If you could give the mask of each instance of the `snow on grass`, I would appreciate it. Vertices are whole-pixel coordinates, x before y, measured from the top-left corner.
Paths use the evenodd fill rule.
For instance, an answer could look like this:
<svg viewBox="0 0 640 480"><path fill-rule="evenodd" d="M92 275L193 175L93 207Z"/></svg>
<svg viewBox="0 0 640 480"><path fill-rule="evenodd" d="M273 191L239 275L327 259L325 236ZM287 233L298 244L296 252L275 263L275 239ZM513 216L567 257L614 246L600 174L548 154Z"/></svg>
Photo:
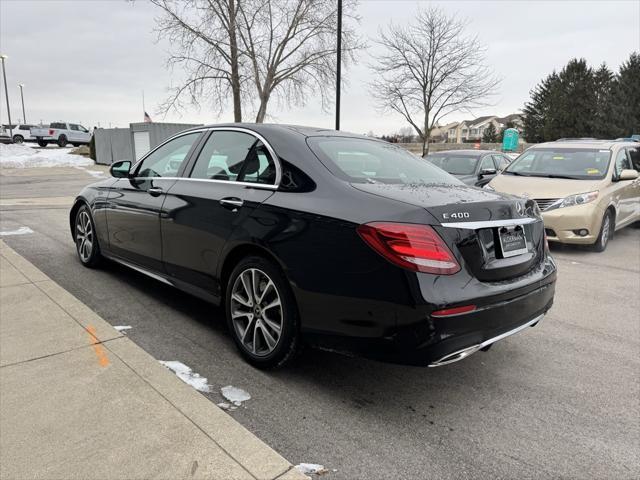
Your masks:
<svg viewBox="0 0 640 480"><path fill-rule="evenodd" d="M30 146L10 144L6 145L2 144L0 147L0 168L24 168L47 167L78 167L94 165L93 160L79 155L70 154L68 149L55 147L41 148L35 148Z"/></svg>
<svg viewBox="0 0 640 480"><path fill-rule="evenodd" d="M197 373L193 372L191 368L178 361L159 361L159 363L173 371L182 381L188 384L197 390L207 393L211 392L211 388L207 381L207 377L202 377Z"/></svg>
<svg viewBox="0 0 640 480"><path fill-rule="evenodd" d="M23 226L15 230L4 231L0 231L0 236L22 235L25 234L33 233L33 230L28 227Z"/></svg>
<svg viewBox="0 0 640 480"><path fill-rule="evenodd" d="M239 406L245 401L251 399L251 395L247 392L239 388L230 385L221 388L221 392L224 397L235 406Z"/></svg>

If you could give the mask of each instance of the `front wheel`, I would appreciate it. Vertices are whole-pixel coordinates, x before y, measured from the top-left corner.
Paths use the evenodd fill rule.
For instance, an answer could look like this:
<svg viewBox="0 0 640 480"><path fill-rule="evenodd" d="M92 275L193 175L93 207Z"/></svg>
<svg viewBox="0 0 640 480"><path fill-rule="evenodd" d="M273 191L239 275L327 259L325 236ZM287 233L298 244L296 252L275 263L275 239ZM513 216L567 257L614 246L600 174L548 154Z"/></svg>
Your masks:
<svg viewBox="0 0 640 480"><path fill-rule="evenodd" d="M279 268L267 259L257 256L251 256L240 261L231 274L227 283L226 294L226 313L228 325L237 347L242 355L250 364L262 369L280 367L291 361L299 350L300 344L298 314L293 295L286 278Z"/></svg>
<svg viewBox="0 0 640 480"><path fill-rule="evenodd" d="M80 260L83 265L89 268L93 268L99 264L102 258L99 247L96 232L95 225L93 221L89 207L84 204L78 211L76 215L75 226L74 230L75 234L76 251Z"/></svg>
<svg viewBox="0 0 640 480"><path fill-rule="evenodd" d="M614 221L612 212L609 209L604 215L599 235L595 243L592 247L594 251L599 252L603 252L606 248L610 239L613 235L614 229Z"/></svg>
<svg viewBox="0 0 640 480"><path fill-rule="evenodd" d="M13 139L13 143L16 144L22 144L24 141L24 137L20 135L14 135Z"/></svg>

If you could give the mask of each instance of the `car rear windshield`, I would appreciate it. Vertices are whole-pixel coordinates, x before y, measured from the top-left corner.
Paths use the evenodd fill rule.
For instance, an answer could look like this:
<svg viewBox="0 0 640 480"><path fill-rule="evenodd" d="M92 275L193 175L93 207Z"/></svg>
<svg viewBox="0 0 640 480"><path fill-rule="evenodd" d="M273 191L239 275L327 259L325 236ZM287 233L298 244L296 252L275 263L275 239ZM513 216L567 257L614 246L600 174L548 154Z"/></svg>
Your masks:
<svg viewBox="0 0 640 480"><path fill-rule="evenodd" d="M430 154L425 158L435 165L453 175L471 175L475 172L477 163L479 157L478 155L452 154Z"/></svg>
<svg viewBox="0 0 640 480"><path fill-rule="evenodd" d="M607 149L571 148L535 148L525 152L516 159L504 170L503 174L557 178L583 179L587 180L604 178L609 166L611 151Z"/></svg>
<svg viewBox="0 0 640 480"><path fill-rule="evenodd" d="M462 184L459 180L421 158L416 156L401 148L385 142L358 138L336 137L310 137L308 141L309 146L324 165L336 176L353 183L412 184Z"/></svg>

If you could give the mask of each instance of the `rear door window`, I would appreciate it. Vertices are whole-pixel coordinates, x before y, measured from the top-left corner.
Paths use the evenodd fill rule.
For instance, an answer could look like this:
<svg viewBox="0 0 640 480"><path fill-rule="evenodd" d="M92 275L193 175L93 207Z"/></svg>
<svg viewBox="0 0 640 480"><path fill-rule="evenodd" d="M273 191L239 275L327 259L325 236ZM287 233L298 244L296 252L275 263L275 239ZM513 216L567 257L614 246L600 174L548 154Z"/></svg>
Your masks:
<svg viewBox="0 0 640 480"><path fill-rule="evenodd" d="M233 131L214 131L207 140L194 166L190 178L254 183L269 184L275 184L275 165L274 160L263 142L249 133Z"/></svg>
<svg viewBox="0 0 640 480"><path fill-rule="evenodd" d="M49 128L54 129L67 129L67 125L64 123L51 123L49 127Z"/></svg>

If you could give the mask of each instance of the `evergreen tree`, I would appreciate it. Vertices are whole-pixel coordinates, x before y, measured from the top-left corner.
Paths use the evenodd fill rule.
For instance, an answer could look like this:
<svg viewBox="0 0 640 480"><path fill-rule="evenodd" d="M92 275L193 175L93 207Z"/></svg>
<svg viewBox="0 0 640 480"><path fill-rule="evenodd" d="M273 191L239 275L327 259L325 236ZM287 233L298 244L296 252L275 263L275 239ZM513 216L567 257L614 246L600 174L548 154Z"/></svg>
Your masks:
<svg viewBox="0 0 640 480"><path fill-rule="evenodd" d="M613 96L615 105L616 115L615 121L617 128L617 135L627 137L633 134L640 134L640 54L637 52L633 52L627 61L621 65L616 83L614 87L614 92Z"/></svg>
<svg viewBox="0 0 640 480"><path fill-rule="evenodd" d="M489 124L484 131L483 135L482 140L485 143L495 143L498 141L496 128L495 128L494 124L490 122Z"/></svg>
<svg viewBox="0 0 640 480"><path fill-rule="evenodd" d="M603 63L599 69L594 72L594 80L595 88L594 92L595 98L595 110L593 118L593 135L597 138L601 138L606 139L618 136L618 129L616 125L615 116L614 90L617 82L615 76L607 66Z"/></svg>
<svg viewBox="0 0 640 480"><path fill-rule="evenodd" d="M558 92L560 81L558 74L555 71L548 76L532 90L530 92L531 100L524 105L523 112L523 125L526 141L530 143L539 143L548 140L546 133L548 129L545 128L547 122L550 122L551 108L554 98L558 97Z"/></svg>

